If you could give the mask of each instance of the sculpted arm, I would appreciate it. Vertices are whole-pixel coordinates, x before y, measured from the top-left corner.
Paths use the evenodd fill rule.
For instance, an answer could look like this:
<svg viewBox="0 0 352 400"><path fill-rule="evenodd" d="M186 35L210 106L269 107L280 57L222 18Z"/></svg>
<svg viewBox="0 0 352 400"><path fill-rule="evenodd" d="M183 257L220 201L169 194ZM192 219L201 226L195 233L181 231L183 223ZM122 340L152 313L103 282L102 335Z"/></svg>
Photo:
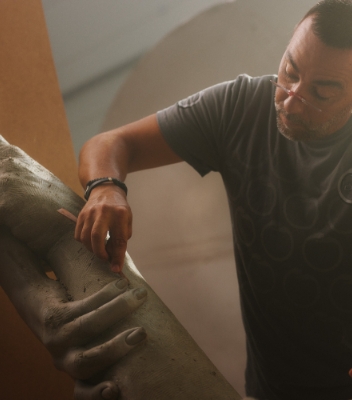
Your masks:
<svg viewBox="0 0 352 400"><path fill-rule="evenodd" d="M86 299L74 301L69 301L69 297L64 288L59 282L48 278L41 268L42 260L27 247L11 235L10 231L2 226L0 230L0 284L20 315L40 341L44 344L51 355L55 366L60 370L67 372L72 378L77 379L75 387L75 400L91 400L114 399L118 396L118 387L113 381L102 382L97 385L89 384L87 380L104 370L123 357L147 336L143 328L128 329L102 341L97 340L103 332L115 325L117 321L123 319L144 302L145 298L140 292L129 290L125 278L113 281Z"/></svg>
<svg viewBox="0 0 352 400"><path fill-rule="evenodd" d="M166 142L161 133L155 113L140 120L117 129L102 133L89 140L83 147L80 154L79 175L83 188L89 180L105 177L114 177L123 182L129 172L152 168L182 161L180 157L176 155ZM75 238L85 244L85 246L103 260L109 260L113 271L120 272L122 268L128 240L132 234L132 213L127 201L125 192L120 188L111 184L105 184L95 187L92 191L88 201L79 215L75 233ZM108 230L110 235L110 239L105 247L105 240Z"/></svg>
<svg viewBox="0 0 352 400"><path fill-rule="evenodd" d="M20 150L0 138L0 182L1 190L0 225L5 225L16 240L12 244L5 239L1 240L2 271L16 271L16 275L0 274L1 283L24 319L35 324L31 327L53 355L57 367L67 370L72 376L83 379L93 374L93 378L76 387L76 398L87 400L100 400L107 397L125 400L153 400L204 399L238 400L239 396L200 349L144 280L126 253L124 272L127 278L128 288L119 288L114 283L121 276L110 271L107 264L93 255L73 238L74 223L57 212L58 208L64 208L76 216L84 202L53 175ZM60 281L48 282L44 274L35 268L40 262L29 255L28 249L50 265ZM120 357L144 339L146 333L138 326L143 326L148 334L148 341L124 357ZM114 364L103 373L96 373L112 363ZM22 257L20 243L26 244ZM148 291L148 301L143 301ZM34 297L28 302L28 295Z"/></svg>

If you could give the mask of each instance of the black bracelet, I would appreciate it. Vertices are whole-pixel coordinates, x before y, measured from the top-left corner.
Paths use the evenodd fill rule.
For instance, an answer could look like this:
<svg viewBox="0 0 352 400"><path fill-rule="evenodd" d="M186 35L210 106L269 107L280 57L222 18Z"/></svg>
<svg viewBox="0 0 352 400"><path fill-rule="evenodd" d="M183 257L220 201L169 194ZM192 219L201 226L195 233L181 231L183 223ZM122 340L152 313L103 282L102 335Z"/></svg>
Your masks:
<svg viewBox="0 0 352 400"><path fill-rule="evenodd" d="M95 187L105 183L109 183L109 182L123 189L127 196L127 186L122 182L115 178L109 177L102 177L104 178L100 178L94 179L88 182L86 188L84 195L84 199L88 200L91 192Z"/></svg>

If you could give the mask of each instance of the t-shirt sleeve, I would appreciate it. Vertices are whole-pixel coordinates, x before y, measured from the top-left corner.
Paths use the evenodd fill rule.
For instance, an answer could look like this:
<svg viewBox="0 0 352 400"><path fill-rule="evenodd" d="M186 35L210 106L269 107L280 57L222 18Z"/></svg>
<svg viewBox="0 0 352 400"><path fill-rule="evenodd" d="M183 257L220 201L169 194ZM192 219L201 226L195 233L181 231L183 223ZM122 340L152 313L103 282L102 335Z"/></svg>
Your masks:
<svg viewBox="0 0 352 400"><path fill-rule="evenodd" d="M224 160L224 152L229 142L229 136L234 135L236 127L240 124L243 114L252 100L256 84L253 85L252 78L246 75L240 75L237 79L221 83L201 91L157 113L158 122L162 133L165 139L170 146L179 156L193 167L203 176L211 171L221 171L221 167Z"/></svg>

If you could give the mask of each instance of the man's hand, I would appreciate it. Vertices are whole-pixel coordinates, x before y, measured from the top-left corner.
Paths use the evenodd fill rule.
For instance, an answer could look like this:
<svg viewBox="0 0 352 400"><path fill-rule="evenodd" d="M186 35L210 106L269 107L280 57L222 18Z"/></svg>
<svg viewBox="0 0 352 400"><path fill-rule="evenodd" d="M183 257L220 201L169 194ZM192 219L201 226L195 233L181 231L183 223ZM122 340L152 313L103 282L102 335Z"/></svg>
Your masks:
<svg viewBox="0 0 352 400"><path fill-rule="evenodd" d="M155 113L139 120L115 129L94 136L83 145L79 158L79 177L83 187L91 180L101 177L113 177L123 181L129 173L171 164L183 161L171 148L164 138ZM75 238L83 243L99 257L106 260L110 257L111 266L114 271L121 271L128 240L131 236L132 215L123 190L111 184L96 186L91 192L88 202L81 212L76 230ZM105 249L104 242L108 230L111 238Z"/></svg>
<svg viewBox="0 0 352 400"><path fill-rule="evenodd" d="M103 260L110 261L112 271L116 272L120 272L123 267L127 243L132 234L132 213L123 190L111 184L105 184L94 188L91 194L88 201L78 216L75 232L75 239L81 242L91 251ZM107 233L110 236L106 244Z"/></svg>

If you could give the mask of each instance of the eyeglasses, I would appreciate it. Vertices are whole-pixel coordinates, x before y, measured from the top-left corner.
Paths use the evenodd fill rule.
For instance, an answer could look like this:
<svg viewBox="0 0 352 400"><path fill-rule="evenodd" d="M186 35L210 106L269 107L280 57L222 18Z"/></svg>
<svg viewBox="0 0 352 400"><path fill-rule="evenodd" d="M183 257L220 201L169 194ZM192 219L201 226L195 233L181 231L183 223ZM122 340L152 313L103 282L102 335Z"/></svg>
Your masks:
<svg viewBox="0 0 352 400"><path fill-rule="evenodd" d="M313 104L304 99L304 98L295 92L284 87L276 82L272 80L269 81L275 86L283 90L291 97L295 97L301 101L303 103L311 107L320 112L323 110L317 107Z"/></svg>

